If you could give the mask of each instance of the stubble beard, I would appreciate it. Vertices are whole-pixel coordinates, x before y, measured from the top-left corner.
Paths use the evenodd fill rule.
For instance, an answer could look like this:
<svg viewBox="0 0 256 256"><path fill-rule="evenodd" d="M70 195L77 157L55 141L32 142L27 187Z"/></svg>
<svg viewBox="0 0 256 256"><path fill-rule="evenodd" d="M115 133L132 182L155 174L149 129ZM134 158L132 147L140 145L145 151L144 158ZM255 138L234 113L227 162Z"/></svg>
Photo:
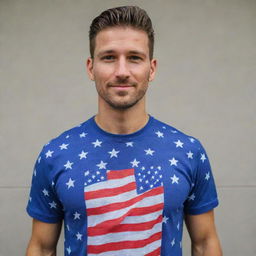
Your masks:
<svg viewBox="0 0 256 256"><path fill-rule="evenodd" d="M117 92L118 96L115 96L113 97L110 93L105 93L100 90L99 92L98 90L99 95L108 105L114 109L119 110L125 110L130 108L137 104L144 96L146 92L147 89L145 88L146 89L141 89L135 94L137 95L133 95L128 99L126 100L121 98L127 97L125 96L128 95L128 92L123 91ZM114 97L116 97L120 98L118 100L114 100Z"/></svg>
<svg viewBox="0 0 256 256"><path fill-rule="evenodd" d="M138 103L145 95L148 87L148 84L147 86L145 81L145 85L137 91L136 92L131 94L128 99L123 99L130 93L127 91L120 91L116 92L116 96L111 93L107 91L111 86L121 84L125 84L134 87L136 91L136 89L138 85L137 83L130 83L126 81L121 80L114 83L108 83L107 86L107 90L105 91L100 88L96 86L98 93L99 97L105 101L111 108L118 110L126 110L132 107ZM115 98L119 98L116 101Z"/></svg>

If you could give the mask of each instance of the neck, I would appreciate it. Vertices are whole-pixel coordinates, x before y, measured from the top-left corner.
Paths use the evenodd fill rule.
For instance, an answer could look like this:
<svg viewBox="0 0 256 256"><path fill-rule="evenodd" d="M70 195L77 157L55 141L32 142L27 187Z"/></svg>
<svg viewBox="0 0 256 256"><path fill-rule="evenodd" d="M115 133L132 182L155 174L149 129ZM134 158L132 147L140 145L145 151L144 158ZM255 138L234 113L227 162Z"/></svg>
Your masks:
<svg viewBox="0 0 256 256"><path fill-rule="evenodd" d="M100 128L110 133L117 134L128 134L133 133L144 127L147 123L149 119L149 115L146 113L144 101L141 101L129 109L121 110L113 109L112 107L99 105L99 109L97 114L95 117L95 121Z"/></svg>

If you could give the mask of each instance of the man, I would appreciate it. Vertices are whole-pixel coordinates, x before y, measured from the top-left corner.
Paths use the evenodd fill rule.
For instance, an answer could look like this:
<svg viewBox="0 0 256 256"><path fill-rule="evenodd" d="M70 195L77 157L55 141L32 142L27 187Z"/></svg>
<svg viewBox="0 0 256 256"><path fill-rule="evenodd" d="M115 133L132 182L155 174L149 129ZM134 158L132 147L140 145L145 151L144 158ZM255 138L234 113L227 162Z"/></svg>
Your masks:
<svg viewBox="0 0 256 256"><path fill-rule="evenodd" d="M98 94L98 113L80 125L65 132L45 145L36 162L27 210L33 221L32 235L27 251L27 256L56 255L56 247L63 220L65 233L65 255L136 256L170 255L175 256L182 255L181 249L183 220L185 219L191 239L193 256L221 256L221 250L214 223L213 208L218 205L217 195L207 155L199 141L156 119L145 111L145 95L150 81L154 79L157 64L153 56L154 34L150 19L144 10L133 6L127 6L107 10L93 20L90 29L90 50L91 56L87 61L88 75L95 83Z"/></svg>

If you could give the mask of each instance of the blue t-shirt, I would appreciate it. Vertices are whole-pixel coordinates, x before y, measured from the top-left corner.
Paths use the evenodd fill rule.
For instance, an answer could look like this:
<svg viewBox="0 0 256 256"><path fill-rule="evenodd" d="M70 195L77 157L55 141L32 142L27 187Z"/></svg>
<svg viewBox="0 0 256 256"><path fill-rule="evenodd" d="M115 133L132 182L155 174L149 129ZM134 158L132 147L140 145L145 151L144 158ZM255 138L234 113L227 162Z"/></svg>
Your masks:
<svg viewBox="0 0 256 256"><path fill-rule="evenodd" d="M108 133L100 128L92 117L84 123L65 132L44 146L35 164L29 201L27 211L30 216L43 222L56 223L64 220L65 240L64 248L66 256L94 256L182 256L182 234L184 214L200 214L210 210L218 205L217 193L208 158L206 153L199 141L156 119L151 114L149 120L143 128L134 133L124 135Z"/></svg>

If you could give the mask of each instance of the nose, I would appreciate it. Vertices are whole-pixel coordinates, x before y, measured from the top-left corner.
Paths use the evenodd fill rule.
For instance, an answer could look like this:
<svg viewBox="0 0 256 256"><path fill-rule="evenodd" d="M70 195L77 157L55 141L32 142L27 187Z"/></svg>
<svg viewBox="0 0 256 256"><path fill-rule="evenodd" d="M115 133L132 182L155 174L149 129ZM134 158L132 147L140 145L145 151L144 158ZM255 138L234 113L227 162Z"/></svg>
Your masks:
<svg viewBox="0 0 256 256"><path fill-rule="evenodd" d="M130 74L128 65L126 64L128 64L125 58L121 58L117 61L116 65L115 76L120 79L125 79L129 78Z"/></svg>

